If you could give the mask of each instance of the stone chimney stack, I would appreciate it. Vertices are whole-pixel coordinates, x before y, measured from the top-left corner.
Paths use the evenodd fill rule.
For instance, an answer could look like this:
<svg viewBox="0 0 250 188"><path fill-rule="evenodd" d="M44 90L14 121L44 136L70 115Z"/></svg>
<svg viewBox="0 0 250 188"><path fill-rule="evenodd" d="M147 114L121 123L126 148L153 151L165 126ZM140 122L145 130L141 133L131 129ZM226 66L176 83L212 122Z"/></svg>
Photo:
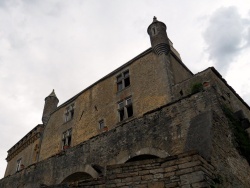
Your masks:
<svg viewBox="0 0 250 188"><path fill-rule="evenodd" d="M47 124L51 113L56 109L59 102L59 101L54 91L54 89L51 94L45 98L45 103L43 112L42 121L45 126Z"/></svg>

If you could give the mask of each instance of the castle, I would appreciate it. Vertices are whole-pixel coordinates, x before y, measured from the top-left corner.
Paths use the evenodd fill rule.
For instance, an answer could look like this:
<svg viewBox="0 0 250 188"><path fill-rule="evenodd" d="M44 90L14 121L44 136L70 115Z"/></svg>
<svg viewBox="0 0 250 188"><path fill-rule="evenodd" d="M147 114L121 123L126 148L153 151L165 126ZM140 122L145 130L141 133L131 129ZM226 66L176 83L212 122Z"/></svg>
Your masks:
<svg viewBox="0 0 250 188"><path fill-rule="evenodd" d="M11 148L6 159L8 163L4 178L0 180L0 187L23 187L27 188L42 187L145 187L153 188L174 187L250 187L250 144L248 135L250 134L250 108L244 101L227 83L216 70L212 67L194 75L184 64L179 54L167 36L166 25L154 18L147 30L150 37L151 47L65 102L58 107L59 101L54 91L46 98L42 118L43 123L36 126Z"/></svg>

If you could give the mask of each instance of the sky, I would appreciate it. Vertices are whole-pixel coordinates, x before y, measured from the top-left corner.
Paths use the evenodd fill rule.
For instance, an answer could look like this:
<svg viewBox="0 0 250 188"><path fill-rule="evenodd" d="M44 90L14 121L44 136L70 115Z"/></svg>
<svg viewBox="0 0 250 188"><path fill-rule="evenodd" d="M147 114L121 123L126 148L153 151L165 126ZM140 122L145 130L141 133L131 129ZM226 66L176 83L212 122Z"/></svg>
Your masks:
<svg viewBox="0 0 250 188"><path fill-rule="evenodd" d="M41 121L44 104L44 98L50 94L54 88L59 101L59 106L85 88L133 58L150 47L150 41L147 32L147 27L152 23L154 15L167 25L168 36L179 53L185 65L194 73L200 72L208 67L214 66L245 101L250 105L250 0L244 0L174 0L93 0L0 0L0 139L0 179L5 174L7 151Z"/></svg>

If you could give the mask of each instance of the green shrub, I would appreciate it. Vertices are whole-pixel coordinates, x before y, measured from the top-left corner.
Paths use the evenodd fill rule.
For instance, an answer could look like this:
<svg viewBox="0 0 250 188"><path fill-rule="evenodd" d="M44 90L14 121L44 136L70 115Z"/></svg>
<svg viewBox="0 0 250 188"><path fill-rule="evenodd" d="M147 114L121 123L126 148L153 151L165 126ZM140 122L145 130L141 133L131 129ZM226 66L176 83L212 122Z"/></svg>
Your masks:
<svg viewBox="0 0 250 188"><path fill-rule="evenodd" d="M197 93L203 90L203 86L202 83L196 83L192 86L191 91L192 94Z"/></svg>

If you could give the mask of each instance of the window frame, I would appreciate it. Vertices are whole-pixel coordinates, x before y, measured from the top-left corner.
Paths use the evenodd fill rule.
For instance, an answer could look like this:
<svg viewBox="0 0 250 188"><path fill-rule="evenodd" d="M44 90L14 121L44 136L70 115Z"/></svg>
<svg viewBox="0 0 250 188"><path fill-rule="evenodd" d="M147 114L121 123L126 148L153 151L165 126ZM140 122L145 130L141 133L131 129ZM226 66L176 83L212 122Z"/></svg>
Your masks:
<svg viewBox="0 0 250 188"><path fill-rule="evenodd" d="M117 92L121 91L126 88L130 86L131 82L130 81L130 73L129 69L128 69L124 71L118 75L117 74L116 78Z"/></svg>
<svg viewBox="0 0 250 188"><path fill-rule="evenodd" d="M134 113L133 107L133 103L132 96L125 98L124 100L120 101L117 103L118 107L117 112L118 110L119 122L121 122L132 117L133 117ZM129 113L129 108L131 108L130 112ZM130 101L130 102L127 101L131 100ZM132 111L132 115L131 113Z"/></svg>
<svg viewBox="0 0 250 188"><path fill-rule="evenodd" d="M62 146L62 150L65 150L66 149L65 146L67 147L71 147L72 143L72 128L71 128L67 130L62 133L62 142L61 140Z"/></svg>
<svg viewBox="0 0 250 188"><path fill-rule="evenodd" d="M65 110L64 115L64 123L68 122L74 118L75 110L75 103L71 103L73 104L68 105Z"/></svg>
<svg viewBox="0 0 250 188"><path fill-rule="evenodd" d="M105 127L105 123L103 119L102 119L98 122L98 126L100 130L104 129Z"/></svg>
<svg viewBox="0 0 250 188"><path fill-rule="evenodd" d="M129 118L133 116L133 107L132 102L132 97L128 97L130 98L125 99L126 103L125 107L126 107L127 118ZM128 109L130 108L131 106L132 115L128 115L130 114ZM131 101L128 105L128 100L131 100Z"/></svg>
<svg viewBox="0 0 250 188"><path fill-rule="evenodd" d="M16 165L17 163L16 168L16 172L19 172L21 170L21 166L22 158L20 158L18 159Z"/></svg>

